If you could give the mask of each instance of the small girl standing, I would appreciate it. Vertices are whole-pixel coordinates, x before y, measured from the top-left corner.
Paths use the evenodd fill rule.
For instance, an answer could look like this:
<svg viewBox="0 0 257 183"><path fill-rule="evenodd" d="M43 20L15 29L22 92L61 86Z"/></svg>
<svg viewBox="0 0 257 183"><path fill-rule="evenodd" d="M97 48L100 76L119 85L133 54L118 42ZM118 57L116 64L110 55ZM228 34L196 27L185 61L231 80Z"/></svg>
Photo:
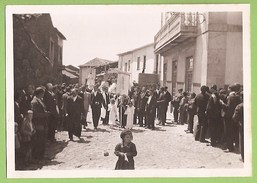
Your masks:
<svg viewBox="0 0 257 183"><path fill-rule="evenodd" d="M132 142L131 142L133 139L132 132L129 130L125 130L121 132L120 136L122 140L122 143L117 144L115 148L115 155L119 157L115 167L115 170L131 170L135 169L134 163L134 159L133 157L137 155L137 152L135 144Z"/></svg>
<svg viewBox="0 0 257 183"><path fill-rule="evenodd" d="M110 103L108 107L109 111L110 109L109 118L109 122L110 128L114 128L113 127L117 118L117 114L118 116L117 111L118 111L117 108L115 101L115 100L113 97L110 101Z"/></svg>
<svg viewBox="0 0 257 183"><path fill-rule="evenodd" d="M132 103L132 101L130 101L126 110L125 113L127 116L127 120L126 129L132 129L133 125L134 113L135 108Z"/></svg>
<svg viewBox="0 0 257 183"><path fill-rule="evenodd" d="M25 163L29 163L31 161L32 155L31 157L32 151L32 147L31 140L32 136L35 132L35 130L34 126L32 122L33 115L33 111L29 110L27 113L27 114L22 123L21 129L22 143L24 149L25 157Z"/></svg>

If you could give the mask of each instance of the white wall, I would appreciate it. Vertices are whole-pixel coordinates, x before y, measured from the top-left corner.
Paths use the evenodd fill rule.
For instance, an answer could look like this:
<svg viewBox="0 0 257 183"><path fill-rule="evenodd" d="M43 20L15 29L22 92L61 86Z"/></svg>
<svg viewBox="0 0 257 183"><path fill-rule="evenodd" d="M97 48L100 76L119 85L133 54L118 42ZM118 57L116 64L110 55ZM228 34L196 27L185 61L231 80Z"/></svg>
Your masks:
<svg viewBox="0 0 257 183"><path fill-rule="evenodd" d="M79 83L80 84L84 85L85 83L85 81L88 77L91 71L95 79L96 75L96 70L93 68L86 67L82 67L83 68L80 68Z"/></svg>

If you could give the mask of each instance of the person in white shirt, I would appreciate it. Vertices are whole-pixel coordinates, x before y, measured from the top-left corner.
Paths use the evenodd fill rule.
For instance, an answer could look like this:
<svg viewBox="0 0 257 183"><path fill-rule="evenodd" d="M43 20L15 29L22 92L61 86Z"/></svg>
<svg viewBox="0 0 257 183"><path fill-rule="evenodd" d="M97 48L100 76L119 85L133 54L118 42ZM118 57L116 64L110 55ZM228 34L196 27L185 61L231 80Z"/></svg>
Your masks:
<svg viewBox="0 0 257 183"><path fill-rule="evenodd" d="M127 120L126 129L132 129L133 127L134 112L135 108L133 105L133 103L134 102L130 101L126 110L125 113L127 116Z"/></svg>

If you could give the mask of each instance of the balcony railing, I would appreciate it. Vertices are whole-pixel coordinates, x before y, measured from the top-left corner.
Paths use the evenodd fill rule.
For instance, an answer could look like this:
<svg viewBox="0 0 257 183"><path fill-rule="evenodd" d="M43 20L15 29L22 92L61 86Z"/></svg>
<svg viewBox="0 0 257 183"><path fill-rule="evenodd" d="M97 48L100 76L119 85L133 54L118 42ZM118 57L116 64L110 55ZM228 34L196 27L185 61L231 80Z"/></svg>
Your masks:
<svg viewBox="0 0 257 183"><path fill-rule="evenodd" d="M162 46L169 41L170 42L174 41L181 36L188 36L192 35L192 36L196 35L197 31L197 27L199 23L198 13L171 13L171 16L161 28L159 32L155 35L154 39L155 45L155 49L157 49Z"/></svg>

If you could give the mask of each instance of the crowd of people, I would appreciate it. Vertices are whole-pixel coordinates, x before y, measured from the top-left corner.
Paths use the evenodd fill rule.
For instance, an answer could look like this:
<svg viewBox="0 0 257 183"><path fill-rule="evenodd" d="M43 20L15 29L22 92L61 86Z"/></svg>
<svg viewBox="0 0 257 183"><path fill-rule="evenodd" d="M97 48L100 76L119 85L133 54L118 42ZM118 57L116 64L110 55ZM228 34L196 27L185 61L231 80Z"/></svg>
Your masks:
<svg viewBox="0 0 257 183"><path fill-rule="evenodd" d="M180 88L177 95L173 96L169 93L168 88L157 85L149 87L132 86L128 95L108 92L108 87L96 85L91 89L86 86L79 86L78 84L68 85L64 83L60 85L53 85L49 83L44 86L40 86L36 88L32 85L21 91L16 91L14 96L15 128L15 134L16 162L22 161L24 165L34 162L40 162L44 157L46 144L55 142L56 131L68 131L69 140L73 141L74 135L81 140L82 126L85 130L88 125L88 112L92 110L92 119L94 131L98 130L99 123L101 120L103 125L108 125L112 128L122 128L130 130L136 125L154 130L156 129L156 125L166 125L166 116L169 106L172 106L174 119L174 123L179 125L188 124L186 132L195 134L195 140L202 142L206 142L206 134L208 129L210 133L211 145L225 144L229 151L234 151L235 147L239 147L241 151L243 161L243 97L242 88L239 84L231 85L227 91L223 89L217 90L216 84L209 89L207 86L202 86L199 94L183 92ZM194 126L194 116L198 115L198 124ZM115 151L117 156L120 154Z"/></svg>

